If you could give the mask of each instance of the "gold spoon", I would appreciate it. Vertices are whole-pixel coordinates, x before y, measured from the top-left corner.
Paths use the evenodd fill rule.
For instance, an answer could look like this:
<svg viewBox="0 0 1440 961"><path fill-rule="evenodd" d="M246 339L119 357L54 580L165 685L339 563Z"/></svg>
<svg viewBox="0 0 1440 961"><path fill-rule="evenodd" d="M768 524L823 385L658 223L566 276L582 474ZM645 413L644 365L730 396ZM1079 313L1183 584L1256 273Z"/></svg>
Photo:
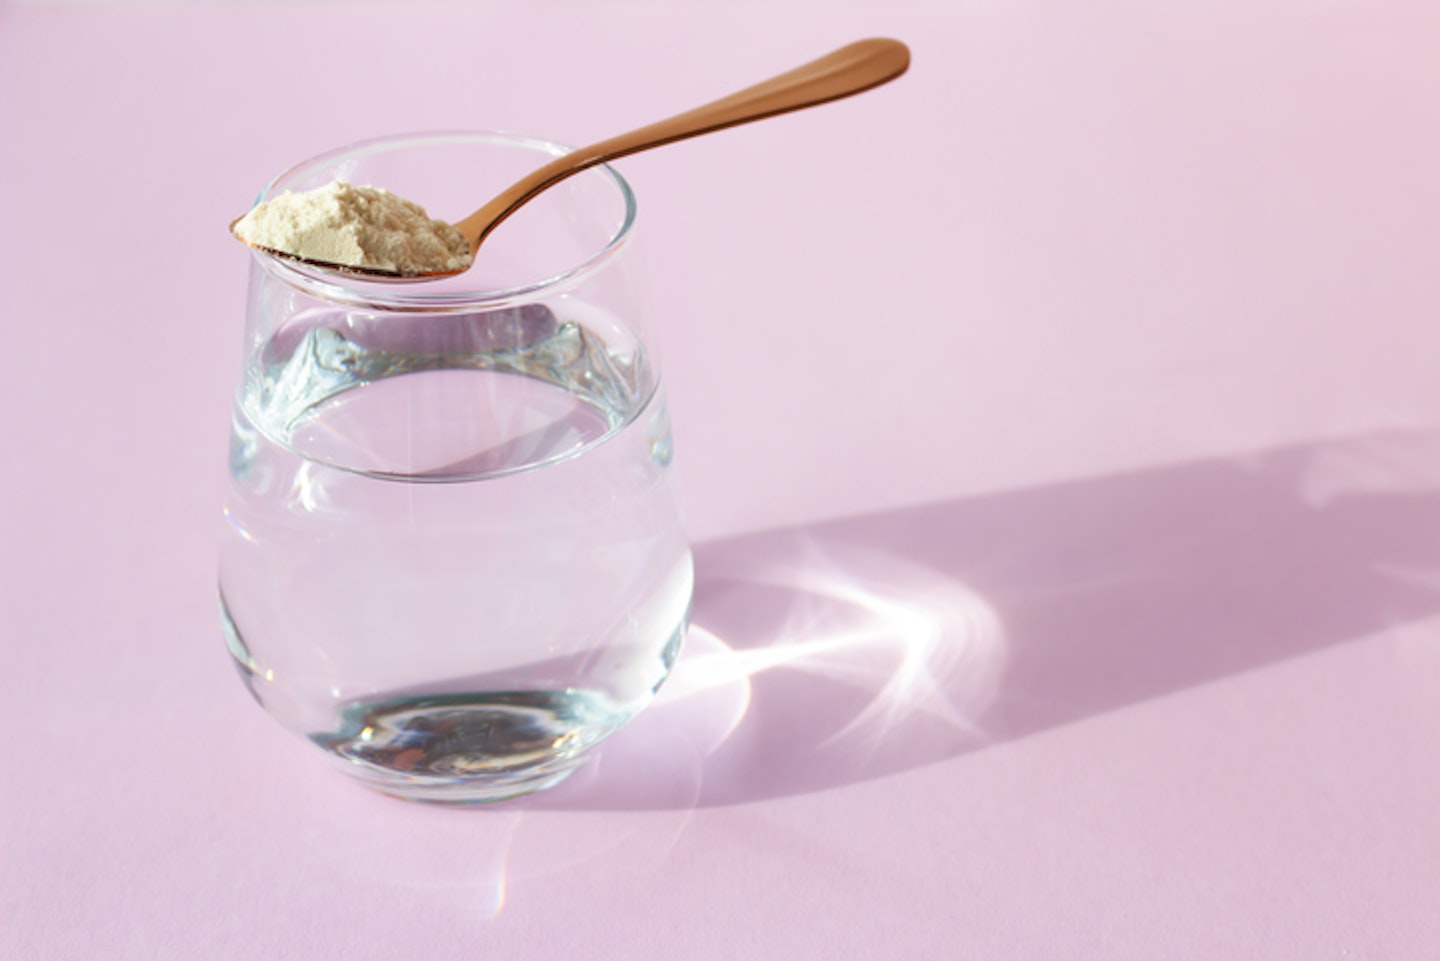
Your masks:
<svg viewBox="0 0 1440 961"><path fill-rule="evenodd" d="M546 189L583 170L631 154L730 127L847 97L886 83L904 73L909 66L909 50L902 42L889 39L869 39L852 43L814 61L709 104L561 156L518 181L481 208L456 224L474 256L488 235L509 216ZM359 267L311 260L268 248L252 245L274 256L373 281L425 281L456 275L463 270L407 274L382 268Z"/></svg>

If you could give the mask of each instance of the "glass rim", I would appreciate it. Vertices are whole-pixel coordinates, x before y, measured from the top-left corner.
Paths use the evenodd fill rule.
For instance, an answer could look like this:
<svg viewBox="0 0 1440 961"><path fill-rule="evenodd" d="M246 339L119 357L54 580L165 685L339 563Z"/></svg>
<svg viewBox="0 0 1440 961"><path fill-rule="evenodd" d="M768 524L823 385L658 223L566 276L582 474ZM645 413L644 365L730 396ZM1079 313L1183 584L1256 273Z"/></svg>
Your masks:
<svg viewBox="0 0 1440 961"><path fill-rule="evenodd" d="M624 205L623 221L606 242L583 260L548 278L504 288L425 293L426 282L402 283L366 281L360 278L326 272L251 248L255 263L281 281L317 298L336 303L419 312L505 308L561 293L581 283L611 260L629 242L637 214L636 198L627 180L609 164L599 164L576 175L584 176L592 172L609 177L618 190ZM303 170L350 155L358 156L409 146L471 142L526 148L558 158L577 149L558 142L504 131L482 130L442 130L394 134L364 139L317 154L292 165L273 177L254 199L256 204L272 196L280 184Z"/></svg>

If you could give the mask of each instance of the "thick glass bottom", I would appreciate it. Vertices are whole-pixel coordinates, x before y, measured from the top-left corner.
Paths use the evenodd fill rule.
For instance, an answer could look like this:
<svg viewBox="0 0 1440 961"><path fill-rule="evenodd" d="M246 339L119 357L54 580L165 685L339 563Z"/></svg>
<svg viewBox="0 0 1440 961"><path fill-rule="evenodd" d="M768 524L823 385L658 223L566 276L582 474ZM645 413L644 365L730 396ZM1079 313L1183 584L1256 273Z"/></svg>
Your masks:
<svg viewBox="0 0 1440 961"><path fill-rule="evenodd" d="M309 739L342 764L342 769L370 788L404 799L445 803L479 803L502 800L542 790L559 783L583 763L585 753L628 720L631 713L598 692L564 691L484 692L401 698L351 705L337 731L311 735Z"/></svg>

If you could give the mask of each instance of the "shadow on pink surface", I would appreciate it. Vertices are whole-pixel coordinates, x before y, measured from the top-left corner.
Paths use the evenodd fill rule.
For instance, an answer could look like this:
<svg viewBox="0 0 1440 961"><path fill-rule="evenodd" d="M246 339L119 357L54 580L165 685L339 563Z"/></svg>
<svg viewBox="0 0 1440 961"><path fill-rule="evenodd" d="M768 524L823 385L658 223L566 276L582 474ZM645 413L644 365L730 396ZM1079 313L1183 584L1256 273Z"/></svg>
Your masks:
<svg viewBox="0 0 1440 961"><path fill-rule="evenodd" d="M897 773L1146 701L1440 612L1440 433L1378 435L978 497L699 545L693 631L674 674L658 702L567 784L528 803L535 808L646 809L725 805L832 788Z"/></svg>

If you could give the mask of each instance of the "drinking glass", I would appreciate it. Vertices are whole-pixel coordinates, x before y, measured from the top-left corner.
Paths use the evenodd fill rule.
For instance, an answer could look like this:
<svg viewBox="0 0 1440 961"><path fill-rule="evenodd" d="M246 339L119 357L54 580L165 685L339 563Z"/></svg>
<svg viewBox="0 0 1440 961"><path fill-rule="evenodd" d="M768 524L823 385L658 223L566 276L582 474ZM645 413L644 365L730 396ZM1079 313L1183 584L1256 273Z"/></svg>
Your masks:
<svg viewBox="0 0 1440 961"><path fill-rule="evenodd" d="M595 167L551 189L494 232L470 272L441 281L398 285L340 277L252 251L241 376L234 403L226 536L218 568L222 621L230 653L251 693L268 713L370 787L409 799L457 802L492 801L552 786L647 704L670 672L685 630L694 575L670 474L671 438L655 357L646 345L633 236L636 202L626 182L610 167ZM415 135L364 142L305 161L276 178L258 199L339 180L385 187L452 221L568 148L511 134L468 132Z"/></svg>

